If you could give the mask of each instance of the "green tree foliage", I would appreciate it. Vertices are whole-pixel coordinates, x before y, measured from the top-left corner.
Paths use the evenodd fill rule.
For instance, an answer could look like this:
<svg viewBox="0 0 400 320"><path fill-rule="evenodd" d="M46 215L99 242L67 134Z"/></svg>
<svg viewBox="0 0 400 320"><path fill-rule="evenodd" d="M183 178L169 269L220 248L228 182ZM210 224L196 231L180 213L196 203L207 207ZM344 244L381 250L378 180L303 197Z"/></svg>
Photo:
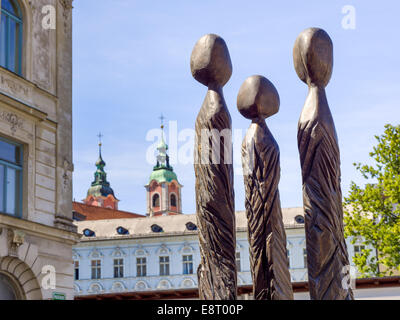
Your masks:
<svg viewBox="0 0 400 320"><path fill-rule="evenodd" d="M366 249L355 256L354 261L363 276L380 276L391 275L395 270L400 271L400 125L394 126L387 124L383 136L375 136L378 142L370 155L375 164L372 166L359 164L354 164L357 169L367 181L363 189L352 181L349 195L344 202L344 210L345 236L351 238L353 245L357 239L365 246L371 246L376 249Z"/></svg>

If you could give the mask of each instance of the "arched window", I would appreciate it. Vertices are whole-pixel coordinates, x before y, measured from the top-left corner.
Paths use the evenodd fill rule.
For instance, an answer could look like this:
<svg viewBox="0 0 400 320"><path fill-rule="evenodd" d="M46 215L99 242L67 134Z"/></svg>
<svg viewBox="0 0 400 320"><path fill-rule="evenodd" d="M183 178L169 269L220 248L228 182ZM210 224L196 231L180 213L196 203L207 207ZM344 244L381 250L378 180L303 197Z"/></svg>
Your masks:
<svg viewBox="0 0 400 320"><path fill-rule="evenodd" d="M170 198L170 202L171 206L175 207L177 206L176 202L176 198L175 194L171 194Z"/></svg>
<svg viewBox="0 0 400 320"><path fill-rule="evenodd" d="M21 74L22 54L22 38L23 30L22 25L23 23L21 9L16 0L1 0L0 39L0 66L4 67L17 74Z"/></svg>
<svg viewBox="0 0 400 320"><path fill-rule="evenodd" d="M160 199L159 194L155 194L152 199L152 206L155 207L159 207L160 205Z"/></svg>

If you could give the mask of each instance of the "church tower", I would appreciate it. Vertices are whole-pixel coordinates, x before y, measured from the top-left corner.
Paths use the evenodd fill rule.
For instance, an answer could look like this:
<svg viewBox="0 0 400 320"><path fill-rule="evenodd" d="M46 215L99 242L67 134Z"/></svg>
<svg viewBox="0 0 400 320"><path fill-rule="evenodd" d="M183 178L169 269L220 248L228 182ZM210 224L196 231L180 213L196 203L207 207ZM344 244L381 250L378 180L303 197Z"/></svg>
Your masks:
<svg viewBox="0 0 400 320"><path fill-rule="evenodd" d="M161 125L162 133L161 140L157 148L158 152L157 163L151 174L148 185L145 186L147 195L147 216L176 215L182 213L181 192L182 185L178 181L177 177L169 163L169 157L167 153L168 147L164 140L164 124ZM164 120L162 116L160 120Z"/></svg>
<svg viewBox="0 0 400 320"><path fill-rule="evenodd" d="M115 197L113 189L110 187L110 183L107 181L106 174L104 168L106 164L102 158L101 151L102 144L100 140L99 145L99 158L95 164L97 169L94 175L94 180L91 185L87 193L87 197L83 200L84 204L117 210L118 210L118 204L119 200ZM101 139L101 134L99 134L99 138Z"/></svg>

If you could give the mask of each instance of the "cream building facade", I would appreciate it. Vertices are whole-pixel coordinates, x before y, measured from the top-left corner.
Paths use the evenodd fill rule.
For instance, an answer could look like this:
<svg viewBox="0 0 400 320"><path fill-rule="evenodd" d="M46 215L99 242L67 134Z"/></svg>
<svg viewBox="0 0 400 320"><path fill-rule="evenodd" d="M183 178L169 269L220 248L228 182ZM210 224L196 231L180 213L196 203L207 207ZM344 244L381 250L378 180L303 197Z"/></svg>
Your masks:
<svg viewBox="0 0 400 320"><path fill-rule="evenodd" d="M80 239L72 222L72 174L73 170L72 157L72 0L1 0L0 51L0 299L73 299L73 279L72 246Z"/></svg>
<svg viewBox="0 0 400 320"><path fill-rule="evenodd" d="M73 249L73 256L75 268L75 293L77 299L111 295L128 295L142 298L146 295L156 297L159 292L184 292L191 289L197 289L198 284L197 273L197 268L200 262L200 253L196 223L196 215L191 214L121 219L75 221L79 232L83 235L82 239ZM286 233L290 275L293 284L305 282L308 280L306 256L305 251L306 247L303 208L284 208L282 213ZM238 273L238 288L252 285L250 268L249 245L247 235L247 219L244 211L237 211L236 216L236 262ZM348 238L347 243L350 261L360 247L357 243L353 245ZM296 299L309 299L307 292L294 294ZM382 294L375 290L364 298L373 298L378 297ZM400 297L400 289L396 287L396 298ZM239 299L249 299L249 295L243 294ZM356 292L356 298L363 298L360 292Z"/></svg>

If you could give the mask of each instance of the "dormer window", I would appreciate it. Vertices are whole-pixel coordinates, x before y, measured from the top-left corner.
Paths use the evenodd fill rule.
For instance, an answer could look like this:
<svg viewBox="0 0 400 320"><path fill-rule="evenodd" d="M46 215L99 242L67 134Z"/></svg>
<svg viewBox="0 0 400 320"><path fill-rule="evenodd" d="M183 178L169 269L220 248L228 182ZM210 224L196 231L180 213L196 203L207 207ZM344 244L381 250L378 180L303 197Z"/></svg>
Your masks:
<svg viewBox="0 0 400 320"><path fill-rule="evenodd" d="M159 233L163 232L163 228L156 224L153 224L151 227L152 232Z"/></svg>
<svg viewBox="0 0 400 320"><path fill-rule="evenodd" d="M296 223L300 224L304 224L305 222L304 217L300 215L297 215L295 218Z"/></svg>
<svg viewBox="0 0 400 320"><path fill-rule="evenodd" d="M187 225L186 226L187 230L192 231L196 231L197 229L197 228L196 224L192 223L193 222L189 222L185 224Z"/></svg>
<svg viewBox="0 0 400 320"><path fill-rule="evenodd" d="M89 229L85 229L83 232L83 234L87 237L94 237L96 236L94 231L93 231Z"/></svg>
<svg viewBox="0 0 400 320"><path fill-rule="evenodd" d="M23 26L22 13L17 0L1 0L0 37L0 66L18 74L22 74L22 48Z"/></svg>
<svg viewBox="0 0 400 320"><path fill-rule="evenodd" d="M120 235L129 235L129 231L121 226L117 228L117 233Z"/></svg>

